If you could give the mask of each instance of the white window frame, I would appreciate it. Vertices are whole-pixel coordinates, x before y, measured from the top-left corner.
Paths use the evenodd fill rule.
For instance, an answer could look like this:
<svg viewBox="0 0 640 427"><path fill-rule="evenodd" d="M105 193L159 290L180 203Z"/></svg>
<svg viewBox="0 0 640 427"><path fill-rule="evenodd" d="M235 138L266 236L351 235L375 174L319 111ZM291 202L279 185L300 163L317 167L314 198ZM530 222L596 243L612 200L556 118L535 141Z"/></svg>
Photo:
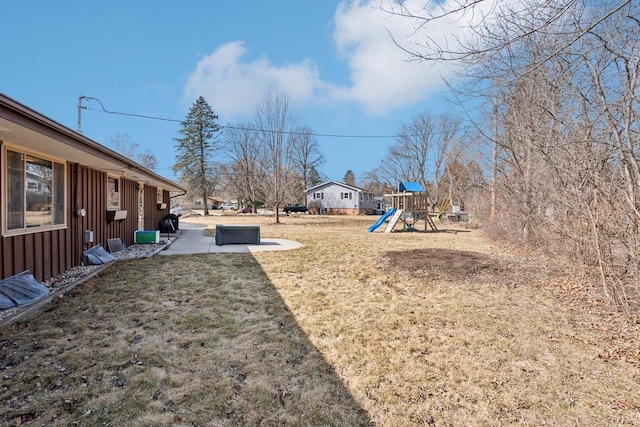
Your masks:
<svg viewBox="0 0 640 427"><path fill-rule="evenodd" d="M116 176L108 175L107 180L107 187L106 191L107 199L107 210L120 210L121 206L121 181L120 177ZM113 179L115 183L115 190L113 192L110 184ZM117 195L117 204L115 203L116 199L115 195Z"/></svg>
<svg viewBox="0 0 640 427"><path fill-rule="evenodd" d="M164 202L163 197L164 199L164 193L162 188L157 188L157 203L160 204Z"/></svg>
<svg viewBox="0 0 640 427"><path fill-rule="evenodd" d="M2 214L2 236L10 236L30 234L46 231L62 229L67 229L67 218L68 214L67 209L68 200L67 163L65 160L45 155L8 144L4 142L0 151L2 158L2 167L0 172L2 177L2 183L0 191L0 195ZM26 156L30 156L51 162L62 166L63 170L62 197L62 222L57 224L44 225L27 227L25 222L21 228L8 229L8 187L8 158L7 151L11 151ZM26 191L27 187L26 174L25 170L24 184L25 200L26 205Z"/></svg>

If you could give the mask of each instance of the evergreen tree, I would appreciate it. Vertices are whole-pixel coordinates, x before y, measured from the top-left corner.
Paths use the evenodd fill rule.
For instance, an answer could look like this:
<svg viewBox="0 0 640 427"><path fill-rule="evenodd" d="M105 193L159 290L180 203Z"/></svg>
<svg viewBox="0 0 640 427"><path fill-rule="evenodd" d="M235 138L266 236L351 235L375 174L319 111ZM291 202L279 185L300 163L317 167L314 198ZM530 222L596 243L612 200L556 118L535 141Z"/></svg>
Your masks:
<svg viewBox="0 0 640 427"><path fill-rule="evenodd" d="M217 138L220 128L216 122L218 118L204 98L200 96L194 103L185 119L182 123L181 138L173 138L176 143L176 162L173 168L174 173L180 173L180 181L184 184L188 191L201 195L204 208L204 215L208 215L208 197L215 187L216 181L213 158L218 142Z"/></svg>
<svg viewBox="0 0 640 427"><path fill-rule="evenodd" d="M308 176L307 175L308 188L314 187L322 182L322 179L319 172L318 171L315 166L312 165L309 169Z"/></svg>
<svg viewBox="0 0 640 427"><path fill-rule="evenodd" d="M356 180L355 175L353 171L349 169L346 173L343 179L343 183L344 183L351 186L356 186Z"/></svg>

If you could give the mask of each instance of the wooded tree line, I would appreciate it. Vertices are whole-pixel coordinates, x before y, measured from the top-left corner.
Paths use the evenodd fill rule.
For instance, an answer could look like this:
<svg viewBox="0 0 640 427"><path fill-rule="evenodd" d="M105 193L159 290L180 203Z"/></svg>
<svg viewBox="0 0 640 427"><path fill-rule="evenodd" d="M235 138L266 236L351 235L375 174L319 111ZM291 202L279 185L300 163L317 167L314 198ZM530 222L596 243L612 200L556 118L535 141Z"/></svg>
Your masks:
<svg viewBox="0 0 640 427"><path fill-rule="evenodd" d="M629 306L632 291L639 291L640 221L640 166L638 162L638 72L640 68L640 15L631 2L574 41L566 39L600 17L603 11L577 6L554 26L558 28L552 33L536 35L520 45L517 58L510 52L496 52L487 58L500 73L503 81L496 82L500 134L497 139L501 217L503 225L508 217L524 241L534 245L548 247L598 267L603 290L623 307ZM556 46L569 45L565 50L555 53ZM516 209L516 223L508 211Z"/></svg>
<svg viewBox="0 0 640 427"><path fill-rule="evenodd" d="M495 210L494 230L499 234L596 269L604 293L626 311L637 305L640 288L640 167L638 155L638 80L640 68L640 10L636 1L526 1L514 7L495 1L460 2L455 10L443 10L436 14L395 5L389 9L397 15L422 20L426 32L432 22L454 13L482 12L481 5L490 3L497 12L491 21L485 20L475 27L473 36L445 49L429 40L410 52L417 57L427 60L459 59L465 62L465 80L471 84L464 91L485 97L490 144L494 144Z"/></svg>

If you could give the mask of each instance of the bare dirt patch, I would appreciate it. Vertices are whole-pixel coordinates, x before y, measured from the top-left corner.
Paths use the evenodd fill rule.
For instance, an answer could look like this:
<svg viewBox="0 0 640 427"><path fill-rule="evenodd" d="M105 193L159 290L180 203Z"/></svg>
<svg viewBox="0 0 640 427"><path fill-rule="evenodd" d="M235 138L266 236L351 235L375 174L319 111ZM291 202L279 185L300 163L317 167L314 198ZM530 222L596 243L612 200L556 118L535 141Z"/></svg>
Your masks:
<svg viewBox="0 0 640 427"><path fill-rule="evenodd" d="M398 274L404 274L427 279L452 282L461 284L471 280L475 283L494 283L498 282L507 285L518 285L529 283L533 280L539 280L541 276L549 274L548 266L534 263L530 261L472 251L457 250L442 248L427 248L398 251L387 251L381 255L380 266Z"/></svg>
<svg viewBox="0 0 640 427"><path fill-rule="evenodd" d="M494 257L476 252L445 249L429 248L425 249L416 249L409 251L388 251L382 256L389 268L399 271L404 271L410 274L432 276L448 280L457 280L470 278L483 274L504 274L507 269L504 264Z"/></svg>

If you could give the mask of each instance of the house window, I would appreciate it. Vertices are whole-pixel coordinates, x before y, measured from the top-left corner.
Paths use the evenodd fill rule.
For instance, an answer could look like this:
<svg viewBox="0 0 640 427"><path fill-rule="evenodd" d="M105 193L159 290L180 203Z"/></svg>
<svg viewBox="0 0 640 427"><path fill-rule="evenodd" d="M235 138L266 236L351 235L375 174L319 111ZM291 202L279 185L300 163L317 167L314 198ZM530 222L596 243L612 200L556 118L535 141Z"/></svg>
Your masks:
<svg viewBox="0 0 640 427"><path fill-rule="evenodd" d="M114 177L108 177L107 190L107 210L116 210L120 209L120 200L119 183L119 179Z"/></svg>
<svg viewBox="0 0 640 427"><path fill-rule="evenodd" d="M323 192L316 192L318 193L314 193L314 199L323 199Z"/></svg>
<svg viewBox="0 0 640 427"><path fill-rule="evenodd" d="M15 233L33 231L65 225L65 165L54 161L6 149L6 185L4 189L6 214L5 232Z"/></svg>
<svg viewBox="0 0 640 427"><path fill-rule="evenodd" d="M350 192L343 192L345 193L341 193L341 199L347 199L351 200L352 198L352 193Z"/></svg>
<svg viewBox="0 0 640 427"><path fill-rule="evenodd" d="M159 204L163 203L163 190L160 188L158 188L157 191L157 203Z"/></svg>

